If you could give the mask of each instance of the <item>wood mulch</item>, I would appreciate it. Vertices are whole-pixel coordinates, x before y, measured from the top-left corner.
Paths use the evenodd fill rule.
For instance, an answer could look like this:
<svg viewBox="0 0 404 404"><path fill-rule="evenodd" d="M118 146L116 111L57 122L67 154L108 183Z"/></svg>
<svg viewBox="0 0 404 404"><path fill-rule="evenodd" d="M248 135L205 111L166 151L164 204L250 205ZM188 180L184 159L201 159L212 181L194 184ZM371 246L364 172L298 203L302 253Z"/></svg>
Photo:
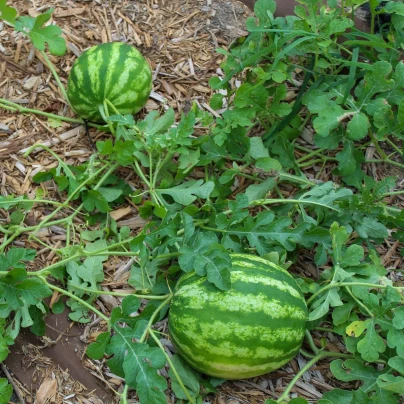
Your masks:
<svg viewBox="0 0 404 404"><path fill-rule="evenodd" d="M214 52L215 48L227 45L234 39L245 34L244 21L250 13L244 5L234 0L151 0L129 1L15 0L9 3L23 15L35 16L49 7L55 8L52 20L61 27L68 44L68 51L64 57L51 57L64 83L76 58L88 47L104 42L119 41L134 45L144 54L152 66L154 85L153 92L142 114L173 107L178 117L196 101L201 108L210 110L208 102L212 94L208 84L209 78L218 72L222 56ZM51 339L31 340L24 336L11 355L14 359L12 371L3 367L26 403L101 403L116 402L111 389L120 390L123 380L107 372L102 362L88 360L84 354L85 343L92 341L103 327L102 322L95 320L84 328L74 326L73 337L79 335L83 346L73 344L69 334L71 326L64 320L52 326L57 332ZM34 143L46 144L68 164L76 165L88 160L94 150L82 127L65 123L52 125L44 116L16 114L0 109L0 195L26 195L32 199L40 188L50 197L58 197L52 183L37 185L31 179L37 172L57 166L57 161L46 152L37 151L24 158L24 151ZM60 93L54 78L39 54L29 41L6 25L0 23L0 96L23 106L66 116L74 117ZM268 398L277 398L296 372L305 365L306 359L298 356L282 369L264 377L224 383L215 396L209 396L206 402L219 404L262 403ZM315 404L323 393L336 387L353 388L352 384L337 383L332 377L325 361L310 369L296 385L293 392ZM105 274L105 286L117 291L127 282L129 263L119 258L111 260ZM128 226L134 230L141 228L144 223L133 206L124 206L112 213L119 224ZM37 265L45 266L58 258L35 241L22 238L16 241L17 245L36 249L38 253ZM62 245L66 237L63 229L43 229L43 233L37 235L43 242L54 247ZM393 270L402 266L398 245L385 243L384 250L385 264ZM102 296L97 301L100 310L107 313L120 304L120 300L112 296ZM45 207L37 207L28 219L34 224L48 213ZM344 347L335 336L328 334L328 349L343 351ZM74 355L83 365L83 372L73 373L78 364L66 365L65 357ZM322 180L331 178L332 166L322 171L308 173L313 177L317 175ZM304 272L309 274L315 270L303 255L299 264ZM368 167L377 179L386 176L379 166ZM94 142L106 136L92 128L91 135ZM312 134L308 130L301 143L309 147ZM134 187L138 180L127 173L126 180ZM48 348L60 345L64 347L52 353ZM23 376L31 369L30 382ZM106 390L100 393L98 382ZM172 397L168 394L167 402L174 402ZM8 214L0 210L0 218ZM315 336L319 345L321 334ZM395 202L403 204L398 196Z"/></svg>

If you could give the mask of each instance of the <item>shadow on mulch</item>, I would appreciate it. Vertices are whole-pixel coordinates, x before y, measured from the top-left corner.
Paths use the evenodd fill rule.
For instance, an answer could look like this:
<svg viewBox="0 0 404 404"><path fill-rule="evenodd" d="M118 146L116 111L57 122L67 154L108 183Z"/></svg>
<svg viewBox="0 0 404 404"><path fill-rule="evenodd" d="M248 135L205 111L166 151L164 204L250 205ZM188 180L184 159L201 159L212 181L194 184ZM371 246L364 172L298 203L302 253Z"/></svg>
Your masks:
<svg viewBox="0 0 404 404"><path fill-rule="evenodd" d="M33 396L34 398L44 378L38 377L38 370L41 366L40 361L34 358L38 356L36 352L40 351L46 359L50 359L53 366L69 373L72 379L84 386L88 392L80 391L79 393L86 396L91 392L91 397L98 397L102 402L107 403L115 402L115 396L110 392L106 391L99 380L87 369L83 366L82 361L83 354L86 346L79 338L83 333L83 329L76 324L72 324L68 317L67 310L63 313L58 315L53 314L49 314L46 319L46 333L45 340L54 341L58 341L44 347L44 343L37 337L27 329L23 329L18 336L5 363L7 367L13 374L13 379L17 379ZM72 391L73 394L78 392Z"/></svg>

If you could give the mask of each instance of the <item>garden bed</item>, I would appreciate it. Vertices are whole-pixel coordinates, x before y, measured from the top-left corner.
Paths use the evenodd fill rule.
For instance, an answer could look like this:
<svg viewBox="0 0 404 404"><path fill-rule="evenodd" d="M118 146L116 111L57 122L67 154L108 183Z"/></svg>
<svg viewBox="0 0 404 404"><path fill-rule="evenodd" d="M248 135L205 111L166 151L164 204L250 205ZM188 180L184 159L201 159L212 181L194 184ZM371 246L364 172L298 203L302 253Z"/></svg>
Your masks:
<svg viewBox="0 0 404 404"><path fill-rule="evenodd" d="M100 0L82 1L47 1L14 1L12 5L23 15L35 17L50 6L56 8L51 19L62 28L68 50L63 57L49 56L64 84L75 60L84 50L93 45L108 42L126 42L138 48L150 63L153 74L153 90L148 102L136 119L141 119L152 111L165 112L173 107L176 123L195 106L219 119L225 110L209 103L215 92L209 84L211 76L225 77L225 73L220 66L226 57L214 50L220 47L227 49L238 38L246 36L245 21L252 13L241 3L234 1L132 1L112 2ZM96 315L91 315L88 324L70 323L66 309L63 314L51 314L46 321L46 336L38 338L26 330L20 334L1 370L27 404L33 402L109 403L118 402L113 390L123 393L124 379L109 371L104 360L90 360L85 353L85 348L107 329L105 320ZM57 156L68 166L78 166L88 161L95 152L95 142L108 140L111 135L91 127L87 135L85 126L79 122L63 122L40 115L27 114L0 109L0 195L43 199L63 203L64 197L53 179L39 183L33 179L36 174L58 168ZM41 54L26 37L4 24L0 30L0 96L25 108L76 119L62 95ZM227 382L218 387L218 392L205 397L205 403L262 403L269 399L277 399L296 374L307 365L310 359L300 354L287 365L271 374L246 380ZM381 181L393 175L397 177L392 189L386 189L383 201L388 207L403 209L404 171L398 155L391 156L392 164L383 161L380 150L388 155L401 145L397 142L364 143L363 152L369 163L362 165L363 172L377 181ZM316 149L314 127L307 125L297 140L294 157L308 182L342 184L335 153L326 160L305 158ZM69 235L63 226L42 227L36 234L21 234L11 246L36 250L37 257L27 265L30 271L38 271L62 259L55 251L66 246ZM323 394L336 388L350 390L359 387L358 381L344 382L336 379L330 371L330 360L324 359L311 367L293 387L292 394L316 404ZM102 290L117 293L130 293L135 290L128 285L129 270L134 259L117 255L103 263L104 277L100 285ZM388 272L386 278L403 288L401 243L402 237L394 238L391 233L397 230L391 225L389 233L375 248ZM128 197L108 213L116 221L117 229L128 228L132 235L139 234L147 223L136 200ZM289 270L298 277L318 280L320 267L313 262L314 250L303 246L291 254L292 265ZM248 167L233 185L228 197L232 199L254 183L254 179L263 184L270 176L267 171ZM314 344L331 352L346 353L346 348L340 335L320 329L312 332ZM35 227L53 211L52 205L37 203L24 218L24 226ZM121 306L122 296L100 295L93 304L106 316ZM282 103L294 103L304 80L302 69L296 68ZM143 190L144 183L132 169L122 167L116 173L133 190ZM89 225L89 217L79 216L74 219L72 241L84 230L99 230L96 223ZM273 190L280 198L293 198L297 191L296 183L282 183ZM208 174L204 167L196 167L192 178L203 178ZM9 223L11 219L7 209L0 209L1 222ZM164 334L167 330L167 321L163 319L154 327ZM24 154L34 144L46 145L54 154L40 148ZM58 301L60 294L55 288L48 304ZM206 128L198 126L195 133L196 138L206 133ZM167 389L167 402L175 402L172 391ZM262 128L258 126L251 129L250 135L257 136ZM67 217L68 210L62 209L56 219ZM229 159L223 166L230 171L234 167ZM256 206L254 214L266 211L264 207ZM130 402L137 402L135 393L129 393ZM168 351L173 351L169 341L165 341ZM283 265L287 266L289 258L284 257ZM330 260L322 265L330 269ZM163 368L160 373L167 377L167 371Z"/></svg>

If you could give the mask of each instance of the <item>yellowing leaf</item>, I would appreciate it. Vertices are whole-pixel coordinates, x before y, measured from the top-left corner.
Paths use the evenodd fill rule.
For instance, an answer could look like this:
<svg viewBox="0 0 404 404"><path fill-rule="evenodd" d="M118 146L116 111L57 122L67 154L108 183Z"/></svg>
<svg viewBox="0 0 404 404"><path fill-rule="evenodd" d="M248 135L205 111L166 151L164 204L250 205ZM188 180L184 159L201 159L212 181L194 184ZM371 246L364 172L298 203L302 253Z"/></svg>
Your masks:
<svg viewBox="0 0 404 404"><path fill-rule="evenodd" d="M355 321L350 324L350 325L346 327L346 334L350 336L360 337L366 328L365 322L361 321Z"/></svg>

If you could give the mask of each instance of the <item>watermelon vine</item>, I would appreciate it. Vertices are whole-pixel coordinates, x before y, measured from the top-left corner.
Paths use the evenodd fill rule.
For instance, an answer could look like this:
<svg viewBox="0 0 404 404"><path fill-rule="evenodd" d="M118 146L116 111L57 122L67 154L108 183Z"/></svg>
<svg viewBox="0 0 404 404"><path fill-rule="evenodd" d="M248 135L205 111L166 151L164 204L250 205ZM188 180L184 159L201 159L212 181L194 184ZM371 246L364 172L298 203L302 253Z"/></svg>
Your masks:
<svg viewBox="0 0 404 404"><path fill-rule="evenodd" d="M53 180L64 200L54 201L41 194L32 199L10 195L0 197L0 208L9 215L0 224L0 361L4 361L22 326L41 336L47 309L44 300L55 292L66 297L70 320L89 324L92 313L104 321L105 327L85 353L126 382L123 391L116 392L123 404L135 393L141 404L167 403L167 395L198 404L209 394L217 393L223 378L255 376L261 372L241 373L240 352L248 356L248 364L267 372L285 364L298 353L308 360L276 400L268 399L265 404L308 402L294 394L292 389L305 372L319 361L328 362L334 378L344 382L359 382L356 390L335 389L325 393L318 403L340 402L395 403L404 392L404 287L384 265L377 249L388 239L403 241L404 218L402 210L388 203L390 197L404 194L396 188L397 177L387 177L377 182L362 169L368 163L388 163L403 170L402 151L397 144L403 137L403 79L402 46L403 6L390 0L382 8L392 14L392 22L384 32L365 34L355 30L347 12L315 0L302 0L291 18L274 18L276 3L272 0L258 0L254 17L247 21L249 36L218 52L224 54L223 77L211 77L211 87L220 90L211 100L210 107L221 112L217 117L193 105L189 113L176 118L174 109L150 113L138 121L131 115L143 106L150 91L151 73L143 57L127 44L103 44L89 50L74 64L67 92L44 50L61 57L67 49L58 26L47 26L51 11L34 18L21 16L0 0L0 18L28 36L43 56L65 98L81 118L69 118L19 106L0 98L0 107L13 112L32 113L74 124L94 119L91 125L112 135L96 144L97 152L83 165L69 166L47 146L35 144L26 152L27 156L39 147L54 157L59 166L35 175L35 183ZM103 290L104 268L114 256L130 262L128 285L121 291ZM128 201L137 207L145 226L138 232L118 225L109 212ZM14 242L29 238L58 255L57 262L37 270L37 251L15 246ZM59 226L66 230L66 244L58 247L47 246L38 236L39 230ZM97 297L103 294L118 297L122 304L106 314L96 308ZM323 167L334 163L334 181L323 182L307 171L307 167ZM53 208L39 224L27 225L24 220L28 213L47 205ZM314 129L314 150L299 145L300 132L306 125ZM142 182L141 189L132 188L121 178L121 168L133 171ZM287 100L288 87L295 83L299 68L302 82L293 106ZM344 345L343 353L327 349L327 333L333 333ZM310 256L318 275L309 274L298 262L303 251ZM120 96L131 74L141 79L134 94ZM0 404L7 403L13 392L4 379L0 379ZM104 73L89 74L89 58L100 61ZM124 64L129 59L126 73L108 62L107 53ZM380 158L367 159L363 151L370 144L375 145ZM276 335L276 317L290 324ZM50 307L55 312L64 311L65 305L61 298ZM122 77L122 87L111 88L111 80ZM271 343L261 346L265 334ZM379 12L373 3L372 19Z"/></svg>

